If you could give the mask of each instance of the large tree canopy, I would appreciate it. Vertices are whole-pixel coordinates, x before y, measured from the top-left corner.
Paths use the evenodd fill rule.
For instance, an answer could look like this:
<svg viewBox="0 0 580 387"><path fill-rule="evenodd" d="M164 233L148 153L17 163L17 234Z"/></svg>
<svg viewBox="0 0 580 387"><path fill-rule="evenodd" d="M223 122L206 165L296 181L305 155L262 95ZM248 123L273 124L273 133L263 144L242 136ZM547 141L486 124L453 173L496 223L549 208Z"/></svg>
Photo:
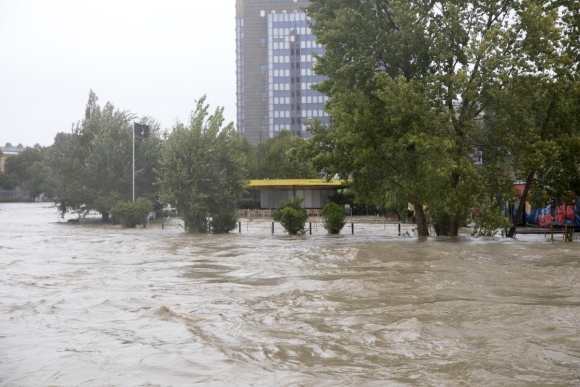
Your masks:
<svg viewBox="0 0 580 387"><path fill-rule="evenodd" d="M57 203L62 214L68 212L85 213L90 210L97 210L102 213L104 219L108 219L108 210L97 204L116 192L128 200L132 194L133 154L133 122L138 118L129 112L116 109L110 102L103 107L99 106L97 97L91 90L83 120L74 125L71 132L57 134L53 148L49 155L49 163L53 170L57 185ZM158 166L163 143L158 123L148 117L142 117L139 122L151 126L150 136L147 141L135 140L135 195L156 201L158 196L158 188L155 184L155 176L154 169Z"/></svg>
<svg viewBox="0 0 580 387"><path fill-rule="evenodd" d="M548 89L560 94L562 87L552 87L555 83L574 84L578 79L578 4L571 1L466 1L330 0L313 0L306 11L315 22L312 27L318 41L326 47L326 54L320 58L315 68L316 72L328 76L328 80L315 87L330 97L327 109L333 121L329 129L314 123L309 146L316 167L346 176L352 172L357 190L389 201L414 203L419 219L419 235L428 234L421 214L423 205L428 205L440 234L457 235L462 217L472 207L488 202L496 202L499 194L505 199L514 199L505 163L505 156L514 156L516 169L529 154L521 142L533 128L518 130L511 127L510 112L500 101L509 99L523 109L533 102L524 99L533 95L546 99ZM483 153L484 167L478 167L472 160L477 151ZM536 114L535 119L523 122L541 130L541 116ZM545 172L550 165L538 165L532 176L540 176L541 166ZM512 133L511 140L502 143L500 133ZM569 123L561 121L560 127Z"/></svg>
<svg viewBox="0 0 580 387"><path fill-rule="evenodd" d="M204 233L210 231L218 233L231 231L236 225L235 205L244 192L247 183L246 156L244 150L246 143L240 139L233 127L233 122L223 128L223 108L217 108L213 115L209 115L209 106L205 104L205 96L198 101L196 109L192 114L188 124L177 123L167 137L159 171L159 184L162 189L161 201L175 206L184 223L186 231Z"/></svg>

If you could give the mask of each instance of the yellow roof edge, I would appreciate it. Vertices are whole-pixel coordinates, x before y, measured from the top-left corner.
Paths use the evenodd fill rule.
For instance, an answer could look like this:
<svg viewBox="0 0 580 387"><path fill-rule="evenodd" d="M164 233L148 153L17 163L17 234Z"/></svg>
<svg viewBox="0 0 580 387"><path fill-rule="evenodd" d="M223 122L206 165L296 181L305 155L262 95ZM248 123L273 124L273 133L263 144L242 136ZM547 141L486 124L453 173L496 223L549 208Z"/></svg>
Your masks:
<svg viewBox="0 0 580 387"><path fill-rule="evenodd" d="M299 186L324 186L324 185L336 187L348 186L348 182L346 182L339 180L334 180L328 181L324 179L273 179L271 180L251 180L248 187L269 186L290 186L294 185Z"/></svg>

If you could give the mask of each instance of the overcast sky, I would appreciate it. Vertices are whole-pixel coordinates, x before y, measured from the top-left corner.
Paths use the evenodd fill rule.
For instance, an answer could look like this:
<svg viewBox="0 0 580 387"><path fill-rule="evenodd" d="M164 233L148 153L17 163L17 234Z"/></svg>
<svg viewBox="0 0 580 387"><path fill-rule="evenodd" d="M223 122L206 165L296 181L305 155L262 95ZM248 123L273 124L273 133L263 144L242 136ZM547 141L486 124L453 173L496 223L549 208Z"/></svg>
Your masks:
<svg viewBox="0 0 580 387"><path fill-rule="evenodd" d="M162 0L0 0L0 144L51 145L57 132L70 131L72 123L82 119L90 89L96 93L102 106L108 101L121 109L156 118L164 128L170 128L176 120L187 121L197 99L205 94L212 110L219 105L225 107L226 124L235 120L235 0Z"/></svg>

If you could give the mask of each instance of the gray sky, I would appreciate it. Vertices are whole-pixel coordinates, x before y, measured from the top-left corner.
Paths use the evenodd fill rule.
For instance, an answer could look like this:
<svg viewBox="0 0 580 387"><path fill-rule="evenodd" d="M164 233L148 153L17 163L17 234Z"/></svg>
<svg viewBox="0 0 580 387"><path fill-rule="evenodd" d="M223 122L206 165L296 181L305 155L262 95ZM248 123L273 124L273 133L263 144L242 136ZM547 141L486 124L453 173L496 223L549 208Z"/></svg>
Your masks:
<svg viewBox="0 0 580 387"><path fill-rule="evenodd" d="M212 110L219 105L225 107L226 124L235 120L235 0L162 0L0 0L0 145L22 143L29 146L39 143L44 146L51 145L57 132L70 131L72 123L82 119L90 88L96 93L102 106L108 101L121 109L156 118L164 128L170 128L177 119L185 123L195 106L195 101L205 94Z"/></svg>

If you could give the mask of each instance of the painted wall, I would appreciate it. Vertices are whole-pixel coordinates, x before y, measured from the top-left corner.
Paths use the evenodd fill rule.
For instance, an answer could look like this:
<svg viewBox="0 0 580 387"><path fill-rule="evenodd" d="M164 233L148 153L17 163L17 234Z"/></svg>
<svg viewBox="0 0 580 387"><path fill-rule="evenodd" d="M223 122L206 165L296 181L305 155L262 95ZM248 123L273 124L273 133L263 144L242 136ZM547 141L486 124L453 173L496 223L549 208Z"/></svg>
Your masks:
<svg viewBox="0 0 580 387"><path fill-rule="evenodd" d="M526 208L526 222L537 226L543 228L551 227L551 225L562 226L567 225L569 226L580 227L580 196L574 205L569 205L563 204L556 208L549 206L545 208L535 208L527 203Z"/></svg>

